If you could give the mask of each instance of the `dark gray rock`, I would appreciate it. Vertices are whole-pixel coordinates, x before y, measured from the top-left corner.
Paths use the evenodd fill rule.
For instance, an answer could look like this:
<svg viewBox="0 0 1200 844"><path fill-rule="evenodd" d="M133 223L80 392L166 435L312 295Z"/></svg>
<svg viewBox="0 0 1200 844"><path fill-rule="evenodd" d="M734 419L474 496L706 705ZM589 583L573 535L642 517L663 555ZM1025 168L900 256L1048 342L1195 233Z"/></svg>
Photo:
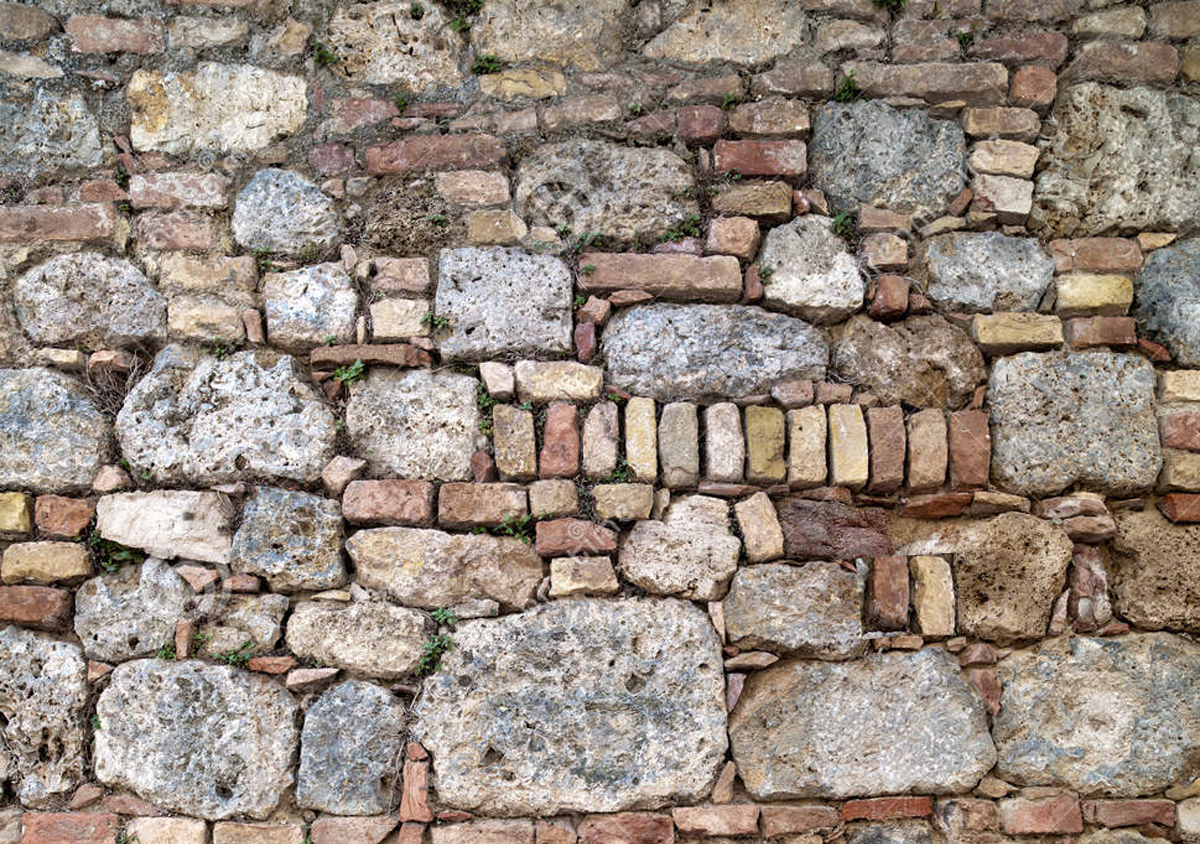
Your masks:
<svg viewBox="0 0 1200 844"><path fill-rule="evenodd" d="M994 311L1035 311L1054 276L1054 260L1035 239L1011 237L994 232L956 232L935 237L923 242L924 259L930 276L926 294L935 305L946 310L990 313Z"/></svg>
<svg viewBox="0 0 1200 844"><path fill-rule="evenodd" d="M341 552L343 527L340 508L336 502L314 494L270 487L257 487L244 505L240 524L233 538L231 557L234 570L264 576L273 591L287 592L336 588L345 582L346 571Z"/></svg>
<svg viewBox="0 0 1200 844"><path fill-rule="evenodd" d="M1151 252L1136 283L1136 302L1134 313L1138 320L1139 334L1144 334L1168 348L1177 364L1190 367L1200 367L1200 239L1191 239Z"/></svg>
<svg viewBox="0 0 1200 844"><path fill-rule="evenodd" d="M275 252L294 253L311 246L322 248L333 244L339 236L338 218L333 207L333 201L316 186L295 172L274 168L267 168L257 172L237 196L232 221L233 234L239 244L249 249L263 249Z"/></svg>

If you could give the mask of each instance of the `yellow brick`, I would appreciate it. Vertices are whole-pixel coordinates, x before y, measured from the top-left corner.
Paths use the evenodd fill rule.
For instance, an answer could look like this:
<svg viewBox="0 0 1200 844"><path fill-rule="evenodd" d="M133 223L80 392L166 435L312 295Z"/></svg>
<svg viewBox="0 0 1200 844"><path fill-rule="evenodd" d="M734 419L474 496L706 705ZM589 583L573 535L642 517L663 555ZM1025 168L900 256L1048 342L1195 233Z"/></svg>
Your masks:
<svg viewBox="0 0 1200 844"><path fill-rule="evenodd" d="M784 458L785 446L785 416L781 409L770 407L749 406L745 410L745 422L747 449L747 482L754 484L772 484L785 480L787 468Z"/></svg>
<svg viewBox="0 0 1200 844"><path fill-rule="evenodd" d="M627 402L625 412L625 437L626 461L636 481L653 484L657 478L658 466L656 413L655 404L652 399L641 397L633 397Z"/></svg>
<svg viewBox="0 0 1200 844"><path fill-rule="evenodd" d="M944 637L953 635L955 631L955 601L953 581L949 563L940 556L916 556L909 559L910 570L917 584L913 597L913 604L918 628L924 636Z"/></svg>
<svg viewBox="0 0 1200 844"><path fill-rule="evenodd" d="M1200 402L1200 370L1174 370L1160 372L1160 400L1164 402Z"/></svg>
<svg viewBox="0 0 1200 844"><path fill-rule="evenodd" d="M1007 312L992 314L975 314L971 326L971 336L985 355L1005 355L1028 350L1045 350L1058 348L1063 342L1062 324L1057 316L1020 312L1012 313Z"/></svg>
<svg viewBox="0 0 1200 844"><path fill-rule="evenodd" d="M30 497L24 493L14 492L0 493L0 535L15 536L21 536L28 535L32 530Z"/></svg>
<svg viewBox="0 0 1200 844"><path fill-rule="evenodd" d="M1063 317L1098 315L1120 316L1125 314L1132 303L1134 290L1132 278L1122 275L1100 274L1068 274L1057 277L1057 293L1056 312Z"/></svg>
<svg viewBox="0 0 1200 844"><path fill-rule="evenodd" d="M44 583L51 583L89 576L91 572L91 563L86 547L80 543L51 541L16 543L5 549L0 567L0 578L5 584L28 580Z"/></svg>
<svg viewBox="0 0 1200 844"><path fill-rule="evenodd" d="M861 489L868 479L869 467L867 432L864 417L860 406L855 404L835 404L828 407L829 440L828 447L831 484L835 486L844 486L854 490Z"/></svg>
<svg viewBox="0 0 1200 844"><path fill-rule="evenodd" d="M794 490L824 485L827 477L827 422L824 408L820 406L810 406L788 411L789 444L788 483Z"/></svg>

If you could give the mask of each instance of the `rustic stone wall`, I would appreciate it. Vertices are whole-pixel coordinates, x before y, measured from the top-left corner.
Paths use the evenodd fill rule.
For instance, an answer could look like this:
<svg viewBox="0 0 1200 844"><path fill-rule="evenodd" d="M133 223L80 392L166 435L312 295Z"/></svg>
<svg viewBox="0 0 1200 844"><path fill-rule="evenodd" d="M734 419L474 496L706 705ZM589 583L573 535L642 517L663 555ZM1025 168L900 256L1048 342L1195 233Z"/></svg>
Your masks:
<svg viewBox="0 0 1200 844"><path fill-rule="evenodd" d="M1200 844L1200 28L1200 0L555 0L33 0L0 5L0 844L1161 844Z"/></svg>

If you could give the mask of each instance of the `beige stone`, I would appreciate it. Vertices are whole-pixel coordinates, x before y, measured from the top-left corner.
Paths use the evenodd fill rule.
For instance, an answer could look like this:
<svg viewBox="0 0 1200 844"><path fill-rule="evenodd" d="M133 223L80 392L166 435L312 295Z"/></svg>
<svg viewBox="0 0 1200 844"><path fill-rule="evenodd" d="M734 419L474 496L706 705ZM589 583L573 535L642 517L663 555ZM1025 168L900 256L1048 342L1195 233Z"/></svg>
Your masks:
<svg viewBox="0 0 1200 844"><path fill-rule="evenodd" d="M410 14L411 3L400 0L383 0L379 2L339 6L329 21L325 37L339 58L337 69L356 84L389 85L399 83L407 90L418 92L438 86L458 86L462 79L458 60L466 39L449 27L451 16L438 4L424 3L425 13L418 19Z"/></svg>
<svg viewBox="0 0 1200 844"><path fill-rule="evenodd" d="M54 583L88 576L91 572L91 563L86 546L80 543L55 541L14 543L5 548L0 566L0 578L5 583L15 583L27 580L42 583Z"/></svg>
<svg viewBox="0 0 1200 844"><path fill-rule="evenodd" d="M635 397L628 400L625 410L625 438L626 460L635 480L652 484L656 481L658 473L658 462L656 408L655 403L651 398Z"/></svg>
<svg viewBox="0 0 1200 844"><path fill-rule="evenodd" d="M971 336L984 354L990 356L1007 355L1022 351L1058 349L1063 343L1063 332L1061 320L1057 316L1023 312L1007 312L992 314L974 314L971 325Z"/></svg>
<svg viewBox="0 0 1200 844"><path fill-rule="evenodd" d="M828 455L831 485L844 486L854 490L860 489L866 484L869 474L869 458L866 426L861 407L855 404L833 404L828 407Z"/></svg>
<svg viewBox="0 0 1200 844"><path fill-rule="evenodd" d="M616 403L609 401L596 403L589 411L584 421L582 443L582 464L585 475L590 478L597 479L607 478L613 474L617 467L620 434L619 430L619 413Z"/></svg>
<svg viewBox="0 0 1200 844"><path fill-rule="evenodd" d="M1118 316L1126 314L1133 300L1134 286L1131 278L1124 275L1071 273L1057 277L1056 313L1063 318L1079 316L1104 315Z"/></svg>
<svg viewBox="0 0 1200 844"><path fill-rule="evenodd" d="M1072 22L1071 33L1079 38L1120 37L1134 39L1140 38L1145 31L1147 22L1145 10L1137 6L1118 6L1118 7L1096 11L1079 17Z"/></svg>
<svg viewBox="0 0 1200 844"><path fill-rule="evenodd" d="M139 817L130 821L126 829L127 838L131 843L136 839L136 844L205 844L207 837L207 828L204 820L170 817Z"/></svg>
<svg viewBox="0 0 1200 844"><path fill-rule="evenodd" d="M523 360L516 363L515 370L517 393L522 400L531 401L539 404L557 400L572 401L590 401L599 397L603 382L603 369L567 361L552 361L548 362Z"/></svg>
<svg viewBox="0 0 1200 844"><path fill-rule="evenodd" d="M225 301L246 306L254 306L258 279L254 257L249 255L233 257L214 256L202 258L181 253L169 253L162 256L158 265L158 281L160 289L166 292L208 293L218 295Z"/></svg>
<svg viewBox="0 0 1200 844"><path fill-rule="evenodd" d="M566 479L537 480L530 484L528 489L530 513L536 517L555 517L575 515L578 511L578 493L573 481Z"/></svg>
<svg viewBox="0 0 1200 844"><path fill-rule="evenodd" d="M907 421L907 482L909 491L917 493L935 491L945 482L948 462L947 424L943 411L939 409L925 409L911 415Z"/></svg>
<svg viewBox="0 0 1200 844"><path fill-rule="evenodd" d="M1181 74L1185 80L1192 82L1200 81L1200 46L1186 47L1182 52Z"/></svg>
<svg viewBox="0 0 1200 844"><path fill-rule="evenodd" d="M277 824L267 823L239 823L221 822L215 824L213 830L213 844L303 844L305 837L303 825L296 823Z"/></svg>
<svg viewBox="0 0 1200 844"><path fill-rule="evenodd" d="M792 206L792 189L787 183L779 181L752 181L735 183L718 189L717 193L710 198L714 211L722 214L745 216L762 219L783 221L791 216Z"/></svg>
<svg viewBox="0 0 1200 844"><path fill-rule="evenodd" d="M1200 491L1200 453L1187 452L1174 449L1163 449L1163 464L1156 487L1161 491Z"/></svg>
<svg viewBox="0 0 1200 844"><path fill-rule="evenodd" d="M468 240L473 244L511 246L518 245L528 232L528 228L522 219L509 210L475 210L468 213L466 219Z"/></svg>
<svg viewBox="0 0 1200 844"><path fill-rule="evenodd" d="M749 483L767 485L784 481L786 477L785 447L786 443L785 414L781 409L772 407L750 406L745 409L745 424L747 447L747 462L746 479Z"/></svg>
<svg viewBox="0 0 1200 844"><path fill-rule="evenodd" d="M1009 176L1027 179L1032 177L1039 154L1038 147L1017 141L998 139L978 142L973 146L969 159L971 168L980 173Z"/></svg>
<svg viewBox="0 0 1200 844"><path fill-rule="evenodd" d="M0 536L18 537L27 535L32 531L31 499L28 495L18 492L5 492L0 494Z"/></svg>
<svg viewBox="0 0 1200 844"><path fill-rule="evenodd" d="M437 192L453 203L469 207L484 207L505 204L510 201L509 179L503 173L479 170L439 171L435 176L435 185Z"/></svg>
<svg viewBox="0 0 1200 844"><path fill-rule="evenodd" d="M549 596L553 598L584 594L613 594L619 590L619 584L610 557L565 557L552 559L550 565L550 587Z"/></svg>
<svg viewBox="0 0 1200 844"><path fill-rule="evenodd" d="M155 556L167 559L176 557L204 562L229 563L232 542L231 528L234 512L229 499L223 494L211 491L158 490L151 492L129 492L103 496L97 503L97 529L103 538L128 546L142 549Z"/></svg>
<svg viewBox="0 0 1200 844"><path fill-rule="evenodd" d="M788 485L795 490L824 485L827 477L827 421L824 406L809 406L787 411L789 448L788 467Z"/></svg>
<svg viewBox="0 0 1200 844"><path fill-rule="evenodd" d="M908 264L908 244L905 239L889 232L878 232L869 235L864 239L860 248L862 254L866 259L868 267L880 271L899 271L906 268Z"/></svg>
<svg viewBox="0 0 1200 844"><path fill-rule="evenodd" d="M485 74L478 77L481 92L486 96L506 102L522 97L533 99L544 99L564 95L567 86L565 74L556 69L546 69L524 68L506 70L493 74Z"/></svg>
<svg viewBox="0 0 1200 844"><path fill-rule="evenodd" d="M935 556L916 556L909 559L910 570L916 582L913 600L918 630L926 637L951 637L955 630L955 601L953 581L950 565L944 558Z"/></svg>
<svg viewBox="0 0 1200 844"><path fill-rule="evenodd" d="M376 342L393 342L419 336L427 336L430 331L428 316L431 310L429 300L419 299L382 299L371 304L369 309L371 318L372 336Z"/></svg>
<svg viewBox="0 0 1200 844"><path fill-rule="evenodd" d="M658 430L659 453L663 485L671 489L693 487L699 482L699 441L698 418L696 405L689 402L673 402L664 406Z"/></svg>
<svg viewBox="0 0 1200 844"><path fill-rule="evenodd" d="M1032 208L1033 182L1007 176L984 174L978 174L971 185L974 196L974 209L994 213L1000 223L1023 225Z"/></svg>
<svg viewBox="0 0 1200 844"><path fill-rule="evenodd" d="M493 443L495 464L502 479L509 480L531 480L537 477L537 456L532 413L509 405L496 405L493 409Z"/></svg>
<svg viewBox="0 0 1200 844"><path fill-rule="evenodd" d="M601 519L627 521L649 518L654 503L654 487L648 484L628 483L598 484L592 490L597 514Z"/></svg>
<svg viewBox="0 0 1200 844"><path fill-rule="evenodd" d="M1171 371L1161 371L1159 375L1160 389L1159 394L1162 402L1200 402L1200 370L1173 370Z"/></svg>
<svg viewBox="0 0 1200 844"><path fill-rule="evenodd" d="M734 504L734 511L742 536L747 559L751 562L764 562L782 557L784 553L784 544L783 533L774 506L765 492L759 492L749 498Z"/></svg>
<svg viewBox="0 0 1200 844"><path fill-rule="evenodd" d="M534 830L533 821L526 819L511 820L487 819L459 823L434 825L430 829L430 844L534 844Z"/></svg>
<svg viewBox="0 0 1200 844"><path fill-rule="evenodd" d="M712 481L736 483L742 481L745 459L745 441L742 434L741 413L738 407L729 401L708 406L704 412L705 444L705 476Z"/></svg>
<svg viewBox="0 0 1200 844"><path fill-rule="evenodd" d="M785 0L732 0L719 4L691 7L643 47L643 55L649 58L697 64L716 62L735 62L746 66L764 64L801 46L805 42L808 28L803 5Z"/></svg>
<svg viewBox="0 0 1200 844"><path fill-rule="evenodd" d="M245 329L241 314L242 308L211 297L178 296L170 299L167 306L168 329L172 339L194 340L201 342L209 342L213 340L235 343L242 341L245 336Z"/></svg>

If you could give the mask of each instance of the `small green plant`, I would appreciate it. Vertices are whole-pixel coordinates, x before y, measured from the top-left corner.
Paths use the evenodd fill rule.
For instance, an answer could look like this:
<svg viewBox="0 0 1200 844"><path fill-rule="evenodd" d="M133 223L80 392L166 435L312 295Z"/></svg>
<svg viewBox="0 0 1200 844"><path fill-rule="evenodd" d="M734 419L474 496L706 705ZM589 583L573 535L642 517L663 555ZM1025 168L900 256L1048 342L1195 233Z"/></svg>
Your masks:
<svg viewBox="0 0 1200 844"><path fill-rule="evenodd" d="M91 717L91 725L94 731L101 731L102 727L100 718L97 713L93 713Z"/></svg>
<svg viewBox="0 0 1200 844"><path fill-rule="evenodd" d="M137 834L135 833L131 835L127 833L123 832L118 836L116 844L138 844Z"/></svg>
<svg viewBox="0 0 1200 844"><path fill-rule="evenodd" d="M630 107L630 114L634 116L639 116L643 114L645 110L643 105L639 102L634 102Z"/></svg>
<svg viewBox="0 0 1200 844"><path fill-rule="evenodd" d="M694 214L690 214L675 226L662 234L659 239L660 242L673 242L681 240L687 237L698 237L701 233L701 219L699 215Z"/></svg>
<svg viewBox="0 0 1200 844"><path fill-rule="evenodd" d="M584 249L599 246L602 238L601 233L584 231L573 247L575 253L580 254Z"/></svg>
<svg viewBox="0 0 1200 844"><path fill-rule="evenodd" d="M855 222L850 213L843 211L832 218L830 228L833 233L844 238L849 238L855 233L856 227Z"/></svg>
<svg viewBox="0 0 1200 844"><path fill-rule="evenodd" d="M459 15L450 21L449 26L454 32L464 33L470 30L471 23L463 16Z"/></svg>
<svg viewBox="0 0 1200 844"><path fill-rule="evenodd" d="M419 20L422 19L425 13L425 8L420 2L413 2L410 7L410 17L415 20Z"/></svg>
<svg viewBox="0 0 1200 844"><path fill-rule="evenodd" d="M739 181L743 178L739 169L730 169L725 171L724 176L728 181Z"/></svg>
<svg viewBox="0 0 1200 844"><path fill-rule="evenodd" d="M256 268L259 274L263 275L274 272L276 268L273 260L273 254L271 250L263 248L258 248L253 250Z"/></svg>
<svg viewBox="0 0 1200 844"><path fill-rule="evenodd" d="M834 99L838 102L849 102L858 98L861 94L861 90L856 80L854 71L850 69L842 78L839 83L835 92Z"/></svg>
<svg viewBox="0 0 1200 844"><path fill-rule="evenodd" d="M722 96L721 107L724 110L730 110L741 103L744 100L740 94L727 93Z"/></svg>
<svg viewBox="0 0 1200 844"><path fill-rule="evenodd" d="M472 65L472 73L479 75L485 75L499 73L503 66L499 57L491 54L478 54L475 59Z"/></svg>
<svg viewBox="0 0 1200 844"><path fill-rule="evenodd" d="M877 7L884 8L892 12L899 12L905 8L907 0L874 0L874 3Z"/></svg>
<svg viewBox="0 0 1200 844"><path fill-rule="evenodd" d="M118 166L114 174L113 178L117 185L123 189L127 189L130 181L130 173L122 166Z"/></svg>
<svg viewBox="0 0 1200 844"><path fill-rule="evenodd" d="M758 265L759 281L765 286L771 283L775 269L772 267L761 265Z"/></svg>
<svg viewBox="0 0 1200 844"><path fill-rule="evenodd" d="M607 478L603 479L602 483L627 483L632 480L633 474L624 457L618 457L616 467L613 471Z"/></svg>
<svg viewBox="0 0 1200 844"><path fill-rule="evenodd" d="M497 403L496 399L492 397L483 384L478 383L476 393L476 401L478 409L482 412L489 412Z"/></svg>
<svg viewBox="0 0 1200 844"><path fill-rule="evenodd" d="M247 639L238 648L214 654L214 657L217 661L227 665L242 667L246 665L252 657L252 640Z"/></svg>
<svg viewBox="0 0 1200 844"><path fill-rule="evenodd" d="M312 53L315 64L319 68L324 68L336 64L339 60L337 54L327 47L320 40L314 40L312 44Z"/></svg>
<svg viewBox="0 0 1200 844"><path fill-rule="evenodd" d="M454 643L450 636L445 634L437 634L424 644L422 648L422 653L415 672L419 676L435 673L440 666L440 661L443 655L454 649Z"/></svg>
<svg viewBox="0 0 1200 844"><path fill-rule="evenodd" d="M161 646L156 653L156 658L168 661L174 661L177 657L176 648L173 641L168 641Z"/></svg>
<svg viewBox="0 0 1200 844"><path fill-rule="evenodd" d="M212 340L210 349L213 356L218 360L224 360L228 357L229 349L218 339Z"/></svg>
<svg viewBox="0 0 1200 844"><path fill-rule="evenodd" d="M345 365L339 367L335 370L334 377L343 384L352 383L360 380L365 377L365 366L361 359L356 359L353 364Z"/></svg>
<svg viewBox="0 0 1200 844"><path fill-rule="evenodd" d="M580 270L581 273L586 276L591 276L597 269L595 265L591 264L588 264L581 267Z"/></svg>
<svg viewBox="0 0 1200 844"><path fill-rule="evenodd" d="M146 556L141 552L103 538L93 526L87 537L86 542L96 563L106 572L111 573L116 571L125 564L141 564Z"/></svg>
<svg viewBox="0 0 1200 844"><path fill-rule="evenodd" d="M207 645L211 639L211 635L206 633L196 633L193 638L193 648L197 650Z"/></svg>
<svg viewBox="0 0 1200 844"><path fill-rule="evenodd" d="M302 264L308 264L316 262L320 256L320 247L315 243L310 242L303 247L296 255L298 261Z"/></svg>
<svg viewBox="0 0 1200 844"><path fill-rule="evenodd" d="M532 401L527 399L522 401L518 405L519 409L527 411L531 411L533 407Z"/></svg>
<svg viewBox="0 0 1200 844"><path fill-rule="evenodd" d="M614 403L619 405L625 402L627 400L619 394L614 392L608 395L608 400Z"/></svg>
<svg viewBox="0 0 1200 844"><path fill-rule="evenodd" d="M448 219L445 214L435 213L425 217L426 221L432 224L440 227L444 227L448 225Z"/></svg>
<svg viewBox="0 0 1200 844"><path fill-rule="evenodd" d="M564 238L571 234L572 230L570 226L566 223L561 223L555 228L556 232L560 238Z"/></svg>
<svg viewBox="0 0 1200 844"><path fill-rule="evenodd" d="M452 626L456 624L458 620L453 610L449 608L437 608L430 613L434 620L443 625Z"/></svg>
<svg viewBox="0 0 1200 844"><path fill-rule="evenodd" d="M491 418L487 417L480 419L478 423L478 429L483 435L491 437L493 431L493 422Z"/></svg>
<svg viewBox="0 0 1200 844"><path fill-rule="evenodd" d="M449 317L437 315L432 311L429 311L423 316L421 321L423 325L428 325L437 330L443 330L449 328L451 324Z"/></svg>
<svg viewBox="0 0 1200 844"><path fill-rule="evenodd" d="M527 514L520 517L508 517L499 525L489 530L495 535L506 536L516 538L527 544L531 544L535 535L536 521L533 515Z"/></svg>
<svg viewBox="0 0 1200 844"><path fill-rule="evenodd" d="M399 94L394 97L393 102L398 113L403 114L409 104L407 97L401 94Z"/></svg>
<svg viewBox="0 0 1200 844"><path fill-rule="evenodd" d="M584 296L578 293L573 299L572 306L572 310L577 310L584 306L586 300Z"/></svg>
<svg viewBox="0 0 1200 844"><path fill-rule="evenodd" d="M956 38L961 46L964 50L970 47L974 43L975 35L972 31L966 30L968 31L960 31L956 33Z"/></svg>
<svg viewBox="0 0 1200 844"><path fill-rule="evenodd" d="M131 203L126 201L124 201L117 204L118 210L123 214L131 214L133 211L133 207Z"/></svg>
<svg viewBox="0 0 1200 844"><path fill-rule="evenodd" d="M326 337L323 343L325 346L330 347L337 345L337 339L336 335L331 335Z"/></svg>

